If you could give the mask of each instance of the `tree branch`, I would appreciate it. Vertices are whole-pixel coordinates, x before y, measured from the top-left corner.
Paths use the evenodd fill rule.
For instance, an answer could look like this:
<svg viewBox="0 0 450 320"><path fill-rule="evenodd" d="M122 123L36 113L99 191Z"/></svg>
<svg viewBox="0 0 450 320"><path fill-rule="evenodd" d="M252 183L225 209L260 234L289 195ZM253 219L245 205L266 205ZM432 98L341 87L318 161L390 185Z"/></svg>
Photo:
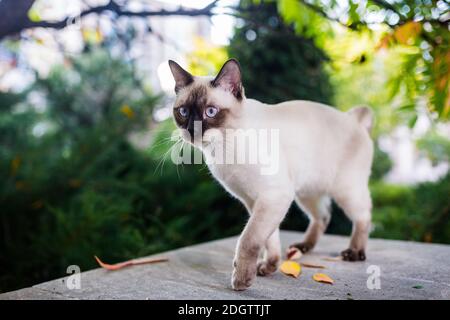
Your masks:
<svg viewBox="0 0 450 320"><path fill-rule="evenodd" d="M176 10L165 10L165 9L154 11L135 11L125 10L118 4L114 0L110 0L107 4L90 8L82 12L76 17L67 17L59 21L31 21L28 17L28 11L35 0L2 0L0 3L0 12L11 12L13 7L20 3L20 11L15 15L10 15L11 19L0 20L0 39L8 36L13 35L25 30L39 27L57 29L61 29L73 23L77 19L84 17L91 14L100 14L107 11L115 13L118 16L141 17L164 16L187 16L191 17L202 16L210 17L214 15L213 11L217 6L218 0L216 0L203 8L199 9L186 9L181 7Z"/></svg>
<svg viewBox="0 0 450 320"><path fill-rule="evenodd" d="M35 0L23 0L19 1L9 0L2 0L0 3L0 11L2 14L2 19L0 19L0 39L9 34L14 34L20 25L24 23L29 20L28 16L28 12L32 6Z"/></svg>

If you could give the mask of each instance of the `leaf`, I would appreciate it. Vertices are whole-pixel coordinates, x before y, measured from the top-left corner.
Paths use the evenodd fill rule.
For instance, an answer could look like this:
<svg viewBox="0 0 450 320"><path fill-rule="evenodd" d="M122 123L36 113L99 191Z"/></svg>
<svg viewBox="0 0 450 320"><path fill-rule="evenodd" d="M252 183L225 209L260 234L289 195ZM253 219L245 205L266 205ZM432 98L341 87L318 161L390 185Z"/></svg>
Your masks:
<svg viewBox="0 0 450 320"><path fill-rule="evenodd" d="M150 264L154 263L165 262L169 260L166 258L153 258L135 259L115 264L108 264L103 262L96 256L94 256L94 257L100 266L105 269L113 271L114 270L118 270L128 266L146 264Z"/></svg>
<svg viewBox="0 0 450 320"><path fill-rule="evenodd" d="M411 103L412 104L407 104L402 106L398 108L397 109L397 110L402 112L405 111L414 111L416 106L415 104Z"/></svg>
<svg viewBox="0 0 450 320"><path fill-rule="evenodd" d="M411 39L416 37L421 31L421 24L417 22L413 21L410 21L396 28L394 32L394 37L397 41L399 43L404 45L409 44L410 40Z"/></svg>
<svg viewBox="0 0 450 320"><path fill-rule="evenodd" d="M300 275L301 271L301 267L300 264L294 261L293 261L287 260L289 261L284 261L280 266L280 271L287 275L288 275L292 276L296 278Z"/></svg>
<svg viewBox="0 0 450 320"><path fill-rule="evenodd" d="M317 273L313 275L313 278L315 281L329 284L333 284L334 282L335 281L328 276L328 275L321 273Z"/></svg>
<svg viewBox="0 0 450 320"><path fill-rule="evenodd" d="M418 117L419 116L415 115L408 121L408 127L412 129L415 125L417 121Z"/></svg>
<svg viewBox="0 0 450 320"><path fill-rule="evenodd" d="M314 264L308 263L303 263L302 261L301 266L307 268L311 268L324 269L325 267L326 266Z"/></svg>
<svg viewBox="0 0 450 320"><path fill-rule="evenodd" d="M120 112L126 116L130 119L132 119L135 115L134 111L133 111L129 105L125 104L121 107Z"/></svg>
<svg viewBox="0 0 450 320"><path fill-rule="evenodd" d="M27 14L30 21L34 22L38 22L42 20L38 11L34 8L30 8L30 9Z"/></svg>
<svg viewBox="0 0 450 320"><path fill-rule="evenodd" d="M375 48L375 50L385 49L388 48L389 45L392 39L392 36L388 34L382 37L379 42Z"/></svg>
<svg viewBox="0 0 450 320"><path fill-rule="evenodd" d="M335 262L336 261L342 261L342 256L338 256L334 257L328 257L322 258L322 260Z"/></svg>
<svg viewBox="0 0 450 320"><path fill-rule="evenodd" d="M100 29L98 28L94 29L90 28L83 28L82 30L82 34L83 38L85 41L90 43L97 44L102 42L104 38L102 33Z"/></svg>

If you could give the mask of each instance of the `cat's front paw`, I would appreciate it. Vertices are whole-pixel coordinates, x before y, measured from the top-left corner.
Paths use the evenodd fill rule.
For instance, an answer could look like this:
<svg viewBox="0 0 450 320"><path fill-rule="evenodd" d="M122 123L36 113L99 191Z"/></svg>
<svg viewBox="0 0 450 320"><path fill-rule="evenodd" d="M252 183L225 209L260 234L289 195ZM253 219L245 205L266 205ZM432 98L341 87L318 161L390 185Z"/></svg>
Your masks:
<svg viewBox="0 0 450 320"><path fill-rule="evenodd" d="M277 270L278 266L278 260L272 260L268 259L270 260L263 260L258 262L257 267L257 274L260 276L265 276L269 275L273 273Z"/></svg>
<svg viewBox="0 0 450 320"><path fill-rule="evenodd" d="M233 289L239 291L245 290L251 286L256 276L256 268L246 267L240 267L238 266L233 269L232 278L231 284Z"/></svg>

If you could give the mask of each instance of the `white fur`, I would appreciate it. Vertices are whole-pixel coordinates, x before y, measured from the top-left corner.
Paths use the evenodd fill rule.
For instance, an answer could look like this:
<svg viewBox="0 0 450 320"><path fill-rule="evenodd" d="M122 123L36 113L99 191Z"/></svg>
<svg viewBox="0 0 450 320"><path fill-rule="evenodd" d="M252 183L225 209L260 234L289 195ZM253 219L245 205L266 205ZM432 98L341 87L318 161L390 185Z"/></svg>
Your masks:
<svg viewBox="0 0 450 320"><path fill-rule="evenodd" d="M206 130L203 135L203 140L210 141L228 129L255 130L279 130L278 169L273 175L263 175L262 164L221 164L214 161L214 144L197 141L193 143L203 151L211 172L224 188L244 204L251 216L239 239L236 250L232 280L232 287L237 290L242 290L250 286L256 274L265 275L274 272L281 257L278 227L294 199L310 218L310 223L303 243L293 245L309 251L315 245L330 220L330 205L332 197L353 222L353 230L349 248L342 253L347 260L365 260L364 252L370 227L371 211L371 200L368 185L373 154L373 144L369 134L373 121L370 109L362 107L356 108L345 113L323 104L306 101L291 101L269 106L253 99L245 99L239 101L227 90L228 86L210 87L211 78L196 77L193 85L180 89L175 106L183 104L189 96L189 92L198 85L207 88L208 105L212 104L221 109L228 109L228 118L222 127ZM237 62L228 61L235 66L228 66L226 72L234 73L229 77L232 81L239 81L240 77ZM227 140L225 135L225 151L237 147ZM265 247L264 260L257 261L260 252ZM185 132L184 138L190 142L190 136Z"/></svg>
<svg viewBox="0 0 450 320"><path fill-rule="evenodd" d="M293 195L300 194L307 197L323 194L336 195L341 193L341 187L349 188L352 183L356 183L358 187L366 185L369 177L373 150L372 142L367 131L354 117L330 107L317 103L306 101L292 101L274 105L266 105L252 99L244 99L241 111L233 122L233 127L244 129L278 129L280 133L280 165L279 172L274 175L261 175L259 165L233 164L220 165L211 164L209 167L215 178L219 180L229 192L242 201L249 207L261 195L268 193L271 188ZM204 136L208 136L207 130Z"/></svg>
<svg viewBox="0 0 450 320"><path fill-rule="evenodd" d="M230 123L231 127L243 129L278 129L280 134L279 171L273 175L262 175L259 164L210 164L209 168L214 177L234 196L244 204L252 216L241 236L237 249L232 284L235 289L244 289L250 285L256 271L256 261L255 252L265 245L267 250L263 261L258 266L258 272L263 275L271 272L268 260L278 261L281 254L279 250L278 227L294 198L310 217L311 222L305 239L313 245L324 231L329 220L329 198L334 198L354 223L354 232L350 248L356 250L364 250L370 222L371 201L368 186L373 153L373 144L368 131L367 120L360 122L358 112L344 113L325 105L307 101L293 101L272 105L267 105L252 99L245 99L242 103L233 108L234 116ZM206 157L212 157L207 147L204 151ZM208 131L203 135L208 136Z"/></svg>

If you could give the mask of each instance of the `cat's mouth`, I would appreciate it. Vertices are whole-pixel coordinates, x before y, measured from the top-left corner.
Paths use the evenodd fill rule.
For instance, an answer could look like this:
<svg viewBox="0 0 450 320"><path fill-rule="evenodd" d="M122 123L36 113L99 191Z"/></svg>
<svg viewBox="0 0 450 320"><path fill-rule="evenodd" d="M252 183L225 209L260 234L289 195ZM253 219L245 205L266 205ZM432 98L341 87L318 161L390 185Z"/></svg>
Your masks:
<svg viewBox="0 0 450 320"><path fill-rule="evenodd" d="M181 132L181 136L184 141L189 143L196 147L204 149L212 146L216 144L221 139L220 135L218 136L216 132L216 130L210 129L203 132L190 132L190 131L186 129L180 128Z"/></svg>
<svg viewBox="0 0 450 320"><path fill-rule="evenodd" d="M195 146L199 146L203 145L203 134L200 132L194 132L187 129L181 128L178 129L181 131L181 136L184 141L189 143Z"/></svg>

